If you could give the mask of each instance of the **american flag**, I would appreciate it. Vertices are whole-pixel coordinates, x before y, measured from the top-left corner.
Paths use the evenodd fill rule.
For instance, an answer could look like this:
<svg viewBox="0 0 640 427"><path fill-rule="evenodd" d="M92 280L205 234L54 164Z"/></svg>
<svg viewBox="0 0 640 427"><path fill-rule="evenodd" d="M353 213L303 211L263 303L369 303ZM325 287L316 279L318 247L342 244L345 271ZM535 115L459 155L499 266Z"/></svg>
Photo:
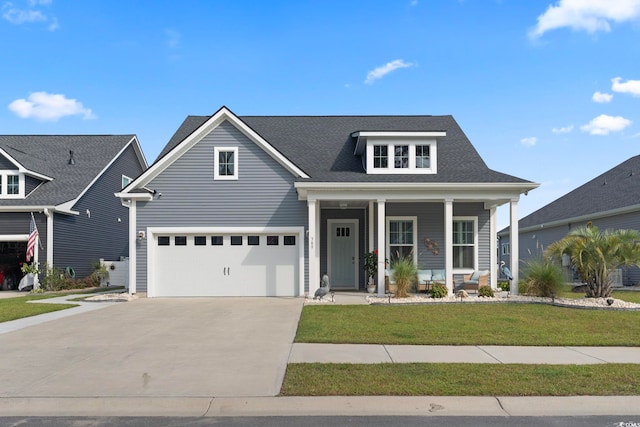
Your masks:
<svg viewBox="0 0 640 427"><path fill-rule="evenodd" d="M27 246L26 255L26 261L29 262L34 255L35 247L37 243L38 239L38 230L34 219L32 215L30 225L30 229Z"/></svg>

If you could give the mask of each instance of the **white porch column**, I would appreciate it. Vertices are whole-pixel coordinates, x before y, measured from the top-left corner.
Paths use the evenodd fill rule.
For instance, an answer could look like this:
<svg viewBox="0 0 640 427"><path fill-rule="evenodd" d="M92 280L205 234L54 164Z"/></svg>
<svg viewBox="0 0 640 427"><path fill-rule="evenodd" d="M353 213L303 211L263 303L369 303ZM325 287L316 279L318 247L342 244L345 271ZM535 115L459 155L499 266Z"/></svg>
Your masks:
<svg viewBox="0 0 640 427"><path fill-rule="evenodd" d="M128 273L129 279L129 288L128 290L130 295L135 295L137 291L136 287L137 287L136 273L137 267L137 253L138 243L137 243L136 200L133 199L129 201L129 269ZM146 287L149 288L149 282Z"/></svg>
<svg viewBox="0 0 640 427"><path fill-rule="evenodd" d="M375 218L374 205L374 201L369 201L368 206L368 252L371 252L375 250L375 243L374 238L375 234L374 224Z"/></svg>
<svg viewBox="0 0 640 427"><path fill-rule="evenodd" d="M444 217L445 241L445 282L449 295L453 295L453 248L453 199L446 199L444 209L445 213Z"/></svg>
<svg viewBox="0 0 640 427"><path fill-rule="evenodd" d="M307 200L308 208L308 267L309 275L308 296L312 298L319 286L321 278L319 256L318 228L319 218L318 211L319 205L316 200Z"/></svg>
<svg viewBox="0 0 640 427"><path fill-rule="evenodd" d="M512 199L510 203L510 268L513 278L510 285L511 294L516 295L518 294L519 266L519 236L518 215L517 211L518 199Z"/></svg>
<svg viewBox="0 0 640 427"><path fill-rule="evenodd" d="M377 203L378 207L377 214L377 229L378 237L377 241L378 257L377 284L378 296L384 297L385 293L385 270L386 248L386 233L385 229L386 215L386 200L378 200Z"/></svg>
<svg viewBox="0 0 640 427"><path fill-rule="evenodd" d="M490 234L491 238L490 243L490 287L495 290L497 287L498 267L497 264L497 223L496 206L490 208Z"/></svg>
<svg viewBox="0 0 640 427"><path fill-rule="evenodd" d="M53 213L49 208L44 209L44 213L47 219L47 237L46 258L46 262L49 266L53 266L53 248L54 220Z"/></svg>

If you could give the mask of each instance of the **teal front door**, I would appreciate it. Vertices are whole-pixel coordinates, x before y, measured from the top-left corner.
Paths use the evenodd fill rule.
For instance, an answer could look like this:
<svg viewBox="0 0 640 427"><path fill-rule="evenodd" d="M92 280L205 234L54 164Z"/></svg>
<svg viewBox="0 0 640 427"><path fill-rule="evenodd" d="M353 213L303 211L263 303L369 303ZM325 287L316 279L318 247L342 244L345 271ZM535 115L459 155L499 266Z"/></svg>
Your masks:
<svg viewBox="0 0 640 427"><path fill-rule="evenodd" d="M347 289L358 289L358 256L357 252L358 232L358 219L347 219L345 220L328 220L328 272L332 288Z"/></svg>

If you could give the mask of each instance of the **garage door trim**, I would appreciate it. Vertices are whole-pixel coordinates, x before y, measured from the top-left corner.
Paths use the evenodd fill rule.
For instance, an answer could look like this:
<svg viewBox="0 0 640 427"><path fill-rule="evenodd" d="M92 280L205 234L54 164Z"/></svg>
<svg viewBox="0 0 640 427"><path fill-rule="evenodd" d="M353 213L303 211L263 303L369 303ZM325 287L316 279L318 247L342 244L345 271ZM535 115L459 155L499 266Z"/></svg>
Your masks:
<svg viewBox="0 0 640 427"><path fill-rule="evenodd" d="M155 258L157 235L194 234L265 234L269 233L278 234L292 234L297 236L298 246L298 283L297 296L304 296L304 281L305 265L304 260L305 240L304 227L148 227L147 232L147 297L156 297L157 293L154 285L155 281Z"/></svg>

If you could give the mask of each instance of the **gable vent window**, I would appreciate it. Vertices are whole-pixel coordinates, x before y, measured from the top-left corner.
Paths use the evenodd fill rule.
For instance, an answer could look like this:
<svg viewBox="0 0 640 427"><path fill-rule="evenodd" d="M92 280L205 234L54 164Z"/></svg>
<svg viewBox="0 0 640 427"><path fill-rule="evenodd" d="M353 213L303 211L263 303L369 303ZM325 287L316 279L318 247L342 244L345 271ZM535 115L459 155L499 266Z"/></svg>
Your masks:
<svg viewBox="0 0 640 427"><path fill-rule="evenodd" d="M214 152L214 179L219 180L234 180L238 179L238 147L215 147Z"/></svg>

